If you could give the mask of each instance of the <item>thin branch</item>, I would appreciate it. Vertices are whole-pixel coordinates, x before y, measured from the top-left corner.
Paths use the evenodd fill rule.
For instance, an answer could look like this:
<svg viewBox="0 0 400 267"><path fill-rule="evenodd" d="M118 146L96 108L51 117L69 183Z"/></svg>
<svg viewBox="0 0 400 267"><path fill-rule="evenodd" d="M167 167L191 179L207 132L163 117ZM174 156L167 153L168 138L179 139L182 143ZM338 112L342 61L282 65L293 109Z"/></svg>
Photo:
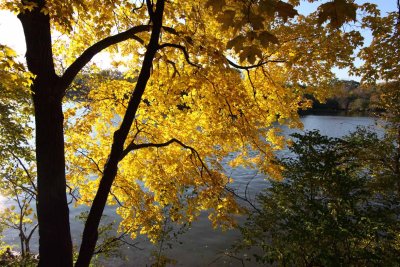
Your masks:
<svg viewBox="0 0 400 267"><path fill-rule="evenodd" d="M225 256L239 261L240 262L241 262L242 267L246 266L245 265L244 261L243 259L236 256L228 252L223 252L221 256L219 256L208 264L207 266L215 265L213 264L215 263Z"/></svg>
<svg viewBox="0 0 400 267"><path fill-rule="evenodd" d="M77 201L79 200L78 197L75 196L74 193L76 190L77 189L72 189L72 187L67 184L66 183L66 187L67 187L69 191L69 195L73 198L67 203L70 204L74 201L73 200Z"/></svg>
<svg viewBox="0 0 400 267"><path fill-rule="evenodd" d="M12 152L10 151L8 151L19 163L23 169L30 181L31 185L36 192L37 192L37 189L33 181L33 179L30 173L26 167L23 163L21 159Z"/></svg>
<svg viewBox="0 0 400 267"><path fill-rule="evenodd" d="M86 154L82 151L78 149L77 152L79 153L88 159L93 162L93 163L96 167L97 170L102 174L103 174L103 172L98 164L98 162L96 162L93 158Z"/></svg>
<svg viewBox="0 0 400 267"><path fill-rule="evenodd" d="M263 61L254 65L244 66L239 65L235 63L227 58L226 59L229 64L230 65L234 67L234 68L248 70L259 67L265 65L269 63L284 63L287 61L283 60L278 60L280 59L274 60L269 60Z"/></svg>
<svg viewBox="0 0 400 267"><path fill-rule="evenodd" d="M176 76L177 73L179 77L180 75L180 74L176 67L176 66L175 62L171 61L172 60L167 60L166 63L172 65L172 66L174 70L173 75L172 73L172 78L175 78Z"/></svg>
<svg viewBox="0 0 400 267"><path fill-rule="evenodd" d="M39 225L38 223L37 223L30 232L27 238L25 239L30 240L33 234Z"/></svg>
<svg viewBox="0 0 400 267"><path fill-rule="evenodd" d="M133 14L134 12L141 9L144 5L144 0L143 0L140 6L132 9Z"/></svg>
<svg viewBox="0 0 400 267"><path fill-rule="evenodd" d="M139 250L143 250L143 248L136 247L139 242L131 243L127 241L124 239L127 234L126 231L119 236L111 239L97 247L95 252L92 254L96 255L107 251L107 247L114 243L120 242L135 248Z"/></svg>
<svg viewBox="0 0 400 267"><path fill-rule="evenodd" d="M129 39L134 39L141 42L141 39L134 35L141 32L145 32L150 30L152 26L150 25L140 25L131 28L128 30L117 34L112 36L107 37L91 46L82 53L67 69L61 78L61 83L64 87L68 87L79 72L94 56L103 50L115 44L125 41Z"/></svg>
<svg viewBox="0 0 400 267"><path fill-rule="evenodd" d="M261 214L261 210L254 205L247 197L240 196L240 195L236 193L234 189L227 186L225 186L225 190L230 193L234 195L237 198L249 204L257 213Z"/></svg>
<svg viewBox="0 0 400 267"><path fill-rule="evenodd" d="M256 96L257 92L257 91L251 78L250 71L249 69L246 69L247 74L251 87L252 87L254 100L257 102Z"/></svg>
<svg viewBox="0 0 400 267"><path fill-rule="evenodd" d="M4 178L5 179L12 184L15 188L16 189L18 187L24 191L25 192L29 194L35 199L36 199L37 191L33 191L29 188L17 183L11 178L6 175ZM18 195L19 194L15 195L18 196Z"/></svg>
<svg viewBox="0 0 400 267"><path fill-rule="evenodd" d="M122 203L115 194L111 191L110 190L110 195L114 197L114 198L118 204L120 206L125 208L127 207L122 204Z"/></svg>
<svg viewBox="0 0 400 267"><path fill-rule="evenodd" d="M192 147L185 144L179 140L174 138L173 138L168 141L163 143L146 143L140 144L130 143L122 152L120 160L121 160L130 152L139 149L152 147L157 148L165 147L173 143L176 143L183 147L183 148L188 149L193 153L200 162L201 164L201 168L206 170L207 174L211 177L212 175L206 165L201 158L200 154L197 151L197 150Z"/></svg>
<svg viewBox="0 0 400 267"><path fill-rule="evenodd" d="M170 47L175 48L181 50L184 54L186 60L188 64L189 64L197 68L198 68L202 67L190 61L189 55L185 47L181 45L169 43L160 44L158 49L162 49L166 47Z"/></svg>

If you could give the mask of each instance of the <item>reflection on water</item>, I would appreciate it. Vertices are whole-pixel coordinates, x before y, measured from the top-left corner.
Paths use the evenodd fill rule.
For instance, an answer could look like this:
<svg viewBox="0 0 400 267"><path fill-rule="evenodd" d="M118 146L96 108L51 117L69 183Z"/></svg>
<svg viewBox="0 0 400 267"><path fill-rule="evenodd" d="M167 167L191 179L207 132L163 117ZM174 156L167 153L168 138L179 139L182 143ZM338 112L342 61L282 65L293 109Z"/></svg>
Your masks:
<svg viewBox="0 0 400 267"><path fill-rule="evenodd" d="M164 252L167 256L177 260L177 266L242 266L242 263L236 259L225 255L232 245L240 236L239 231L233 230L224 232L212 229L211 224L208 220L206 213L202 213L200 217L185 234L179 236L178 241L173 243L173 248ZM316 129L320 130L323 135L327 135L331 137L340 137L353 131L359 126L372 127L379 132L374 119L367 117L323 116L308 115L301 118L304 125L303 131ZM139 237L139 242L138 246L144 250L127 247L123 248L122 253L127 260L126 262L116 260L103 264L106 266L145 266L149 264L151 252L157 249L143 237ZM266 187L267 183L257 171L243 168L236 168L229 171L232 177L235 181L234 186L238 189L238 193L243 193L248 184L248 192L253 196L262 189ZM77 222L75 217L87 208L81 207L77 208L71 208L71 228L74 244L78 245L83 228L82 223ZM107 207L105 213L112 219L115 209L113 207ZM17 238L10 235L4 241L16 243ZM300 130L284 129L284 134L287 135L294 132L301 132ZM256 266L254 261L245 264L247 266ZM0 197L0 206L4 203L5 199ZM32 249L37 249L37 244L32 244ZM239 218L242 222L245 218ZM245 255L237 255L243 258Z"/></svg>

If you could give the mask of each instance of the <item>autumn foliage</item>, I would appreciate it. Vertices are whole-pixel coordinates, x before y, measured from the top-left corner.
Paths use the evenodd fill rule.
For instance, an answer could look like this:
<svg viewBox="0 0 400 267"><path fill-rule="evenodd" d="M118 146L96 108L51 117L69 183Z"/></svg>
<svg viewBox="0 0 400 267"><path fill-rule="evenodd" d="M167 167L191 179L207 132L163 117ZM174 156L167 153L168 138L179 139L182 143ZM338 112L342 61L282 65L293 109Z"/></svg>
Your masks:
<svg viewBox="0 0 400 267"><path fill-rule="evenodd" d="M329 95L329 84L334 75L331 67L352 67L354 49L362 44L362 37L356 29L343 31L342 24L355 22L358 6L351 1L337 0L322 3L316 12L304 17L296 9L300 1L263 0L259 1L222 0L208 1L102 1L46 1L3 1L0 7L16 13L24 28L27 47L26 62L32 78L24 79L18 84L30 86L33 101L35 121L38 194L38 210L41 266L72 266L72 246L69 230L67 201L65 194L67 187L79 190L78 204L91 205L77 266L88 266L97 240L97 229L105 204L120 204L117 212L122 219L119 229L130 233L133 238L139 233L146 234L153 240L160 232L165 215L178 223L191 222L204 210L209 210L213 225L227 227L234 225L233 215L239 212L234 195L227 187L231 181L220 162L232 152L237 152L231 166L244 165L256 168L277 178L281 176L281 168L272 162L274 151L285 146L285 141L279 134L275 123L300 127L298 110L311 106L304 94L311 93L321 100ZM14 62L9 48L2 46L1 63L12 65L0 74L7 83L17 77L12 72L12 66L24 67ZM90 60L100 52L111 60L111 66L120 74L107 73ZM75 99L63 97L75 90L79 97ZM360 9L370 12L371 6L367 4Z"/></svg>

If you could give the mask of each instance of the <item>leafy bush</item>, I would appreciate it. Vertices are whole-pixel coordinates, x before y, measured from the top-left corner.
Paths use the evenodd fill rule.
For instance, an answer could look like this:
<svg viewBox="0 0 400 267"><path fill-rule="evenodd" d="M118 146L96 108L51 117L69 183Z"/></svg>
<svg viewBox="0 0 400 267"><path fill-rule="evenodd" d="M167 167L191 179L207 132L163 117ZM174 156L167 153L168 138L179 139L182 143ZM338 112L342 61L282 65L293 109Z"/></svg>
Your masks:
<svg viewBox="0 0 400 267"><path fill-rule="evenodd" d="M375 170L371 170L372 163L366 164L366 158L360 158L362 145L363 135L367 136L362 131L344 139L329 138L321 135L316 130L303 135L293 134L295 141L290 149L291 155L279 161L285 169L283 182L271 180L271 186L258 196L260 211L250 215L246 223L241 229L244 238L240 247L259 247L262 252L255 255L256 259L264 263L277 264L281 266L397 266L400 257L399 204L398 194L390 188L375 190L374 186L377 178ZM377 136L369 133L369 143L375 138L375 144L379 143Z"/></svg>

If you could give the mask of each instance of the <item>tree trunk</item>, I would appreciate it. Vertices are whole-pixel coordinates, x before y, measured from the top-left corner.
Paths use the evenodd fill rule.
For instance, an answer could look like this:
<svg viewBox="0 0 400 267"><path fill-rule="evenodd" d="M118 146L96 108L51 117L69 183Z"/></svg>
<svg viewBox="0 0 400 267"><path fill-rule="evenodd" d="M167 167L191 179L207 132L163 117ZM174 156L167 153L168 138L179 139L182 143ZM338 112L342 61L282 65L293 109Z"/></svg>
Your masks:
<svg viewBox="0 0 400 267"><path fill-rule="evenodd" d="M26 10L18 15L23 27L27 47L26 58L29 71L36 75L32 87L35 116L37 174L38 200L37 209L39 228L39 251L40 257L39 266L59 267L72 266L72 244L69 223L69 214L66 193L63 123L62 99L65 88L59 85L60 78L55 73L53 59L49 16L44 14L40 11L45 5L45 0L33 0L38 5L31 11Z"/></svg>
<svg viewBox="0 0 400 267"><path fill-rule="evenodd" d="M113 182L117 174L118 168L118 163L121 159L124 147L123 147L134 119L149 78L154 57L159 47L158 42L162 25L162 20L164 8L164 0L158 0L156 4L156 11L152 13L153 7L148 7L150 11L153 24L150 40L144 58L141 70L134 90L132 94L126 111L120 127L114 134L113 138L113 142L107 163L105 164L103 175L100 182L98 190L92 204L85 226L78 258L75 267L84 267L89 266L91 259L93 255L98 237L98 229L103 211Z"/></svg>
<svg viewBox="0 0 400 267"><path fill-rule="evenodd" d="M34 95L36 127L36 150L38 185L38 210L37 210L39 226L39 253L40 257L39 266L72 266L72 243L70 234L69 217L69 212L66 195L65 163L64 152L63 121L62 105L60 99L43 99L42 95Z"/></svg>

